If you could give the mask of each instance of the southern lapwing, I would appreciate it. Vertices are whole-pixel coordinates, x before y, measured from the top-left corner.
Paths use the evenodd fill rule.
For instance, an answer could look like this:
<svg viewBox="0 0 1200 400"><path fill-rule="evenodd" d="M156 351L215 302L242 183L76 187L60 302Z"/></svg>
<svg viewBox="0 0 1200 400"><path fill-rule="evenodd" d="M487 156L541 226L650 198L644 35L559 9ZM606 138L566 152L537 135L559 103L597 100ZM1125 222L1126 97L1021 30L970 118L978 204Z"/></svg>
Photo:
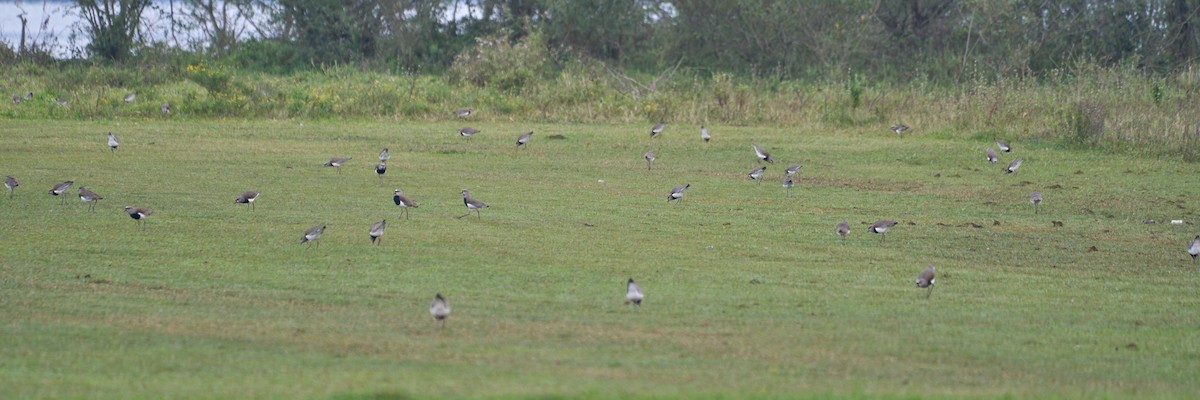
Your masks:
<svg viewBox="0 0 1200 400"><path fill-rule="evenodd" d="M897 134L902 136L902 135L905 131L909 129L909 127L903 124L898 123L891 126L891 130Z"/></svg>
<svg viewBox="0 0 1200 400"><path fill-rule="evenodd" d="M935 281L935 269L933 264L931 264L919 274L916 280L916 286L920 288L928 288L926 299L928 299L932 292Z"/></svg>
<svg viewBox="0 0 1200 400"><path fill-rule="evenodd" d="M770 156L767 150L761 147L756 144L752 144L752 147L755 153L758 160L767 162L768 163L773 163L774 161Z"/></svg>
<svg viewBox="0 0 1200 400"><path fill-rule="evenodd" d="M372 243L378 245L381 241L381 236L383 235L386 225L386 219L374 223L370 226L369 235Z"/></svg>
<svg viewBox="0 0 1200 400"><path fill-rule="evenodd" d="M662 121L653 127L650 132L650 137L653 138L660 134L664 131L665 127L665 125Z"/></svg>
<svg viewBox="0 0 1200 400"><path fill-rule="evenodd" d="M124 96L123 101L126 103L131 103L136 100L137 94L137 93L138 92L134 91L129 93Z"/></svg>
<svg viewBox="0 0 1200 400"><path fill-rule="evenodd" d="M150 215L152 215L153 211L145 208L129 206L125 206L124 210L131 218L135 220L139 227L144 227L147 222L146 218Z"/></svg>
<svg viewBox="0 0 1200 400"><path fill-rule="evenodd" d="M791 164L793 165L789 165L785 171L786 175L793 175L797 173L802 167L800 165L796 164Z"/></svg>
<svg viewBox="0 0 1200 400"><path fill-rule="evenodd" d="M432 316L440 323L443 329L445 325L445 321L451 312L450 302L438 292L435 296L430 306L429 311Z"/></svg>
<svg viewBox="0 0 1200 400"><path fill-rule="evenodd" d="M400 207L402 209L406 219L409 219L408 208L418 208L418 205L412 200L403 194L400 189L395 189L393 195L393 200L396 206Z"/></svg>
<svg viewBox="0 0 1200 400"><path fill-rule="evenodd" d="M756 184L761 184L761 179L765 171L766 166L759 166L754 168L748 173L748 177L756 181Z"/></svg>
<svg viewBox="0 0 1200 400"><path fill-rule="evenodd" d="M377 175L378 176L382 179L383 175L385 174L387 170L387 166L386 161L380 161L379 163L375 165L374 170Z"/></svg>
<svg viewBox="0 0 1200 400"><path fill-rule="evenodd" d="M674 186L668 196L667 201L669 202L673 200L678 200L682 199L684 195L686 190L690 187L690 184L683 185Z"/></svg>
<svg viewBox="0 0 1200 400"><path fill-rule="evenodd" d="M23 98L25 100L32 100L34 96L33 92L26 92Z"/></svg>
<svg viewBox="0 0 1200 400"><path fill-rule="evenodd" d="M164 116L165 117L169 117L171 113L171 106L167 103L163 102L160 106L160 111Z"/></svg>
<svg viewBox="0 0 1200 400"><path fill-rule="evenodd" d="M1035 214L1038 214L1038 209L1042 200L1042 195L1040 191L1034 190L1031 195L1029 199L1030 203L1035 206Z"/></svg>
<svg viewBox="0 0 1200 400"><path fill-rule="evenodd" d="M986 153L987 161L994 164L994 163L998 162L998 157L996 152L990 147L986 148Z"/></svg>
<svg viewBox="0 0 1200 400"><path fill-rule="evenodd" d="M353 157L335 157L326 162L323 166L333 167L337 168L338 174L340 174L340 169L345 163L349 161Z"/></svg>
<svg viewBox="0 0 1200 400"><path fill-rule="evenodd" d="M69 99L63 97L59 97L54 100L60 105L65 107L69 105Z"/></svg>
<svg viewBox="0 0 1200 400"><path fill-rule="evenodd" d="M308 247L312 247L314 241L319 248L319 241L318 241L326 227L326 225L321 225L319 226L314 226L305 231L305 232L300 240L300 244L309 243Z"/></svg>
<svg viewBox="0 0 1200 400"><path fill-rule="evenodd" d="M872 233L876 233L881 235L881 243L885 240L887 231L897 224L897 221L885 220L880 220L868 226L868 231Z"/></svg>
<svg viewBox="0 0 1200 400"><path fill-rule="evenodd" d="M456 109L453 111L456 116L460 118L466 118L470 116L473 112L473 108L469 108L463 107L465 108L460 108Z"/></svg>
<svg viewBox="0 0 1200 400"><path fill-rule="evenodd" d="M10 197L12 197L15 189L19 184L18 180L14 177L10 175L11 176L6 176L5 183L5 187L10 191Z"/></svg>
<svg viewBox="0 0 1200 400"><path fill-rule="evenodd" d="M785 175L782 181L781 186L786 189L787 195L790 198L790 191L794 185L794 181L792 175Z"/></svg>
<svg viewBox="0 0 1200 400"><path fill-rule="evenodd" d="M249 208L254 209L254 204L260 194L260 192L256 190L248 190L243 192L235 198L235 203L242 204L247 204Z"/></svg>
<svg viewBox="0 0 1200 400"><path fill-rule="evenodd" d="M1006 169L1006 173L1014 173L1021 165L1023 161L1022 157L1017 159L1013 160Z"/></svg>
<svg viewBox="0 0 1200 400"><path fill-rule="evenodd" d="M1189 247L1188 247L1187 251L1192 258L1195 263L1200 255L1200 235L1197 235L1190 243Z"/></svg>
<svg viewBox="0 0 1200 400"><path fill-rule="evenodd" d="M50 190L49 189L49 194L55 196L61 196L62 203L65 203L66 199L65 193L73 185L73 181L68 180L54 184Z"/></svg>
<svg viewBox="0 0 1200 400"><path fill-rule="evenodd" d="M14 93L11 98L14 104L18 104L19 105L22 100L20 94L16 93Z"/></svg>
<svg viewBox="0 0 1200 400"><path fill-rule="evenodd" d="M388 148L384 148L380 151L379 156L379 161L384 162L389 160L390 158L390 153Z"/></svg>
<svg viewBox="0 0 1200 400"><path fill-rule="evenodd" d="M653 151L647 151L644 155L644 159L646 160L647 164L647 168L648 170L652 169L652 164L656 157Z"/></svg>
<svg viewBox="0 0 1200 400"><path fill-rule="evenodd" d="M635 282L631 277L627 283L626 299L625 304L633 304L635 307L640 305L644 297L643 291L639 284Z"/></svg>
<svg viewBox="0 0 1200 400"><path fill-rule="evenodd" d="M464 127L459 130L459 132L460 136L465 137L469 139L470 138L474 135L480 132L479 130L471 127Z"/></svg>
<svg viewBox="0 0 1200 400"><path fill-rule="evenodd" d="M995 143L1000 151L1005 152L1011 152L1011 147L1007 141L999 139L995 139Z"/></svg>
<svg viewBox="0 0 1200 400"><path fill-rule="evenodd" d="M836 232L843 241L844 241L850 232L850 226L847 220L841 220L836 226Z"/></svg>
<svg viewBox="0 0 1200 400"><path fill-rule="evenodd" d="M93 211L96 204L100 200L104 199L104 197L85 187L81 186L78 190L78 195L81 201L88 203L89 207L89 211Z"/></svg>
<svg viewBox="0 0 1200 400"><path fill-rule="evenodd" d="M700 135L703 142L707 143L712 139L709 129L702 125L700 132Z"/></svg>
<svg viewBox="0 0 1200 400"><path fill-rule="evenodd" d="M118 139L116 135L110 132L108 135L107 142L111 152L115 153L115 150L119 147L119 143Z"/></svg>
<svg viewBox="0 0 1200 400"><path fill-rule="evenodd" d="M534 132L530 131L522 134L517 137L516 144L517 148L525 148L526 143L527 144Z"/></svg>
<svg viewBox="0 0 1200 400"><path fill-rule="evenodd" d="M477 214L477 218L481 218L479 210L490 207L487 204L474 198L471 195L467 189L463 189L462 192L464 205L466 206L468 212L464 215L457 217L461 219L464 217L469 216L470 211L474 210Z"/></svg>

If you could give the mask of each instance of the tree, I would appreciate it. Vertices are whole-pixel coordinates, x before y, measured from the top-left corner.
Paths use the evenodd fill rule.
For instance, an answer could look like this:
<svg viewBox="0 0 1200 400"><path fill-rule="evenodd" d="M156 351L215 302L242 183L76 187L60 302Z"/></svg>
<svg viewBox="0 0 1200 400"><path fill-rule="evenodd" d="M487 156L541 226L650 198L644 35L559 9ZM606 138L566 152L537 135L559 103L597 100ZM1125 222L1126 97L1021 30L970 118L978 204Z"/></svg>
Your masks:
<svg viewBox="0 0 1200 400"><path fill-rule="evenodd" d="M114 61L121 62L129 57L135 42L142 19L142 11L151 4L151 0L76 0L81 15L87 25L90 41L86 48L92 56Z"/></svg>

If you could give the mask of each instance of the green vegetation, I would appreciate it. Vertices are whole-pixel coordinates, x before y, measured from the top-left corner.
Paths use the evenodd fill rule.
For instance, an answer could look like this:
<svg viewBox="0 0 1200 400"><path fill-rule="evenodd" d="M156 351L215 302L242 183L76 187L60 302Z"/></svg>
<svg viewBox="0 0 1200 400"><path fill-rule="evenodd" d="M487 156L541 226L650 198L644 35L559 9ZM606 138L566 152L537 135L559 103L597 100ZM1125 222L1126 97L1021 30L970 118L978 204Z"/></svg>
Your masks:
<svg viewBox="0 0 1200 400"><path fill-rule="evenodd" d="M1088 120L1091 108L1060 92L1058 106L1045 111L1055 91L1018 102L1018 84L982 85L954 101L898 95L864 84L861 105L827 117L849 93L782 88L770 99L795 98L795 121L773 113L789 108L764 101L752 113L788 123L787 128L708 123L715 138L706 148L698 139L699 124L670 121L663 136L651 142L648 123L559 123L563 113L525 124L481 97L479 121L452 121L441 106L464 99L449 97L429 106L428 122L285 119L265 121L199 119L180 100L172 120L155 120L154 102L175 99L190 82L139 88L139 100L127 108L108 99L124 91L113 88L63 110L37 101L3 109L19 117L1 125L0 173L22 180L14 197L0 197L0 392L15 398L158 398L733 397L948 398L952 397L1191 398L1200 390L1194 374L1200 365L1199 273L1183 249L1196 230L1194 163L1088 150L1021 130L1019 109L1044 119L1061 112ZM106 196L93 213L73 197L64 206L45 192L52 183L69 178ZM1009 176L982 157L993 136L1016 139L1001 163L1024 156L1024 167ZM743 175L755 164L751 142L766 146L777 159L760 187ZM443 331L425 311L438 291L449 297L454 311ZM625 279L633 276L648 296L640 310L621 305ZM912 281L929 262L938 266L937 287L928 301ZM465 211L458 193L464 188L491 206L478 217L455 219ZM398 187L422 205L405 221L389 200ZM866 224L883 217L901 221L884 242L864 231ZM804 164L790 199L778 184L786 164ZM316 224L329 224L319 248L299 245L300 233ZM156 210L142 232L121 209L127 204ZM389 173L380 181L370 169L380 148L392 149ZM678 108L670 116L700 122L720 111L705 109ZM263 191L254 212L231 200L246 188ZM380 246L369 245L367 226L386 217L389 223ZM340 175L319 165L332 156L354 156ZM672 185L693 185L678 205L664 201ZM832 231L838 219L850 220L853 232L843 244ZM527 150L514 150L515 136L527 130L537 131ZM123 144L114 156L104 144L107 130L120 134ZM898 118L914 128L902 139L886 129ZM1046 196L1038 216L1026 199L1035 188ZM464 124L483 130L469 141L454 134ZM40 118L37 112L89 118L108 112L112 119ZM659 157L649 172L640 154L653 147ZM1117 106L1106 106L1106 116L1125 115ZM713 100L682 99L693 108Z"/></svg>

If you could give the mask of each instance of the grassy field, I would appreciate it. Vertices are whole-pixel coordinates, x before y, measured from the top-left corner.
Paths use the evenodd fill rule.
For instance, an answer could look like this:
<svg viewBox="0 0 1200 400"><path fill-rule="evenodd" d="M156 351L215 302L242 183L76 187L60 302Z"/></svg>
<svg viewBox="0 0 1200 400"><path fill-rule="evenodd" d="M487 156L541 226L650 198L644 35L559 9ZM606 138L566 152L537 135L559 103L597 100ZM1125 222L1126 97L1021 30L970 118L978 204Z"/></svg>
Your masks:
<svg viewBox="0 0 1200 400"><path fill-rule="evenodd" d="M465 123L164 121L9 121L0 124L0 173L21 179L14 196L0 199L0 398L158 398L709 397L946 397L1193 398L1200 393L1200 272L1184 250L1196 228L1196 164L1064 149L1050 143L1016 140L998 165L983 161L992 134L918 129L901 139L882 126L851 130L810 124L785 129L712 126L714 141L701 144L697 125L673 123L659 139L648 139L649 125L536 125L476 123L483 132L468 140L455 133ZM759 186L745 176L756 163L749 144L760 143L777 159ZM439 291L450 299L454 312L442 330L426 310ZM623 305L624 281L632 276L643 285L647 297L640 310ZM933 262L939 274L931 299L912 284L918 272ZM397 187L421 204L405 220L390 201ZM465 218L460 192L464 187L492 207ZM778 184L789 163L804 164L790 198ZM901 221L883 242L864 228L878 218ZM73 194L81 184L105 196L93 213ZM155 210L143 231L122 210L127 204ZM390 170L381 180L371 171L379 149L391 148ZM328 225L318 248L298 244L305 228ZM66 205L46 193L53 182L75 180ZM385 217L389 224L380 246L369 244L368 225ZM247 188L263 192L253 212L232 199ZM672 185L692 184L682 203L665 201ZM320 165L333 156L354 157L340 173ZM114 155L104 145L106 131L116 132L124 143ZM852 223L850 239L839 241L833 227L842 218ZM528 150L513 149L517 134L536 130ZM1046 196L1039 215L1027 201L1034 189ZM652 147L660 158L649 171L641 155ZM1001 171L1016 156L1026 161L1014 175Z"/></svg>

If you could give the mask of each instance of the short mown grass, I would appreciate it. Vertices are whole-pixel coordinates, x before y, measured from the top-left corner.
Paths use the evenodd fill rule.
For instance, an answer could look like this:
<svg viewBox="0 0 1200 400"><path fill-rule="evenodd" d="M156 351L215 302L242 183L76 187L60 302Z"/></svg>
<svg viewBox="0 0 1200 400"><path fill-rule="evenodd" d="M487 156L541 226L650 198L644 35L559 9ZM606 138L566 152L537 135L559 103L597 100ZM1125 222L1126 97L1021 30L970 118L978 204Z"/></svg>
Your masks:
<svg viewBox="0 0 1200 400"><path fill-rule="evenodd" d="M9 120L0 125L0 173L22 181L14 196L0 199L0 393L13 398L155 398L736 397L955 398L959 397L1190 398L1200 391L1195 372L1200 366L1200 272L1183 250L1197 229L1195 164L1075 149L1029 138L1000 158L1027 160L1015 175L983 160L992 134L929 129L900 138L880 126L845 128L814 123L783 128L712 126L713 143L699 142L699 124L671 123L660 139L648 139L649 124L522 124L507 122L443 122L168 120L98 121ZM73 195L64 206L46 193L52 183L71 179L107 197L91 212ZM760 186L744 176L756 163L749 144L760 143L778 159ZM442 330L426 312L430 300L439 291L450 299L454 312ZM622 305L625 279L641 281L647 296L640 310ZM929 262L938 266L937 286L929 300L912 282ZM404 220L390 201L397 187L421 204ZM465 188L492 207L465 218L459 191ZM127 204L156 210L143 231L121 210ZM790 198L778 183L789 163L804 164ZM883 242L864 228L878 218L901 221ZM328 225L318 248L297 243L305 228ZM232 200L246 188L263 192L254 212ZM367 227L385 217L389 224L380 246L369 244ZM394 155L382 180L370 169L383 146ZM333 156L354 157L339 174L320 165ZM679 204L665 201L672 185L693 185ZM1047 199L1038 216L1026 199L1036 189ZM536 131L527 150L513 149L518 133ZM833 232L842 218L854 229L844 243ZM124 141L115 155L104 144L109 130ZM483 130L469 141L456 135L463 124ZM652 171L640 157L649 148L659 155Z"/></svg>

